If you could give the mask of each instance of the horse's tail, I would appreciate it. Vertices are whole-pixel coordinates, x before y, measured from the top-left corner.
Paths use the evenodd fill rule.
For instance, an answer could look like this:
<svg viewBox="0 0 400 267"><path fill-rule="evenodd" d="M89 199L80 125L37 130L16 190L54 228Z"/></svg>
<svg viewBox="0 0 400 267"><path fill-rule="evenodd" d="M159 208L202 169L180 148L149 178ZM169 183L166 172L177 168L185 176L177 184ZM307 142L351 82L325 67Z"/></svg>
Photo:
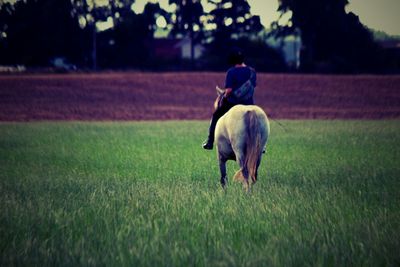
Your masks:
<svg viewBox="0 0 400 267"><path fill-rule="evenodd" d="M251 177L253 183L255 183L257 179L257 170L263 148L262 139L263 129L258 117L255 111L250 111L245 114L245 121L246 141L244 157L244 166L235 174L234 179L244 181L244 176L243 172L246 168L248 175L249 179Z"/></svg>
<svg viewBox="0 0 400 267"><path fill-rule="evenodd" d="M255 111L246 112L245 119L246 126L246 133L247 135L246 142L245 165L247 168L249 176L252 180L254 184L258 178L256 174L263 147L262 146L262 128L257 115Z"/></svg>

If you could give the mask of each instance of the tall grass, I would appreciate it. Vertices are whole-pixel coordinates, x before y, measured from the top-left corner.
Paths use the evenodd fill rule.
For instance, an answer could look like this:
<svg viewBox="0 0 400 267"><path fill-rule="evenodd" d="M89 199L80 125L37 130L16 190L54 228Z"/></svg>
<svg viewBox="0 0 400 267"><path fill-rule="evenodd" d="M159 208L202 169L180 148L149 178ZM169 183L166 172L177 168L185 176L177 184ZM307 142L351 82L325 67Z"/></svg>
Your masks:
<svg viewBox="0 0 400 267"><path fill-rule="evenodd" d="M283 121L285 129L273 122L267 152L261 164L258 182L251 194L244 194L240 185L230 182L227 191L220 190L218 169L215 152L202 151L200 144L207 131L207 122L171 122L89 123L68 122L52 123L0 123L0 265L73 266L329 266L398 266L400 262L400 146L400 121ZM227 165L230 178L238 166L233 162Z"/></svg>

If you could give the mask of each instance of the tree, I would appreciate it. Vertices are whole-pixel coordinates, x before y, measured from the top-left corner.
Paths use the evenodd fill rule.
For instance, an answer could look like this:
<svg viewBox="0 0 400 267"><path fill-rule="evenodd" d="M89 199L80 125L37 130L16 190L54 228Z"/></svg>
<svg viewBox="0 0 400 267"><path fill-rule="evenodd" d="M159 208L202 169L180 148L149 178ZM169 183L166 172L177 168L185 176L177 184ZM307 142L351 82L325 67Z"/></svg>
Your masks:
<svg viewBox="0 0 400 267"><path fill-rule="evenodd" d="M157 17L161 15L166 16L167 13L162 9L158 3L148 2L141 14L135 14L131 8L134 0L125 0L103 1L101 6L92 1L88 0L73 0L75 8L75 17L82 23L82 27L91 32L92 39L90 53L92 56L92 67L94 70L97 66L104 67L124 68L129 67L144 67L149 53L146 46L153 37L155 30L157 29L156 22ZM111 20L113 26L105 30L99 30L98 25Z"/></svg>
<svg viewBox="0 0 400 267"><path fill-rule="evenodd" d="M168 17L168 13L160 7L159 3L154 3L148 2L150 3L147 3L142 14L141 15L143 16L145 25L149 30L149 37L153 39L154 33L158 28L156 21L159 16Z"/></svg>
<svg viewBox="0 0 400 267"><path fill-rule="evenodd" d="M98 42L97 37L98 33L97 26L96 26L98 22L105 21L109 18L115 19L116 9L124 6L124 2L118 1L106 1L109 3L102 3L102 5L98 5L96 1L91 0L71 0L73 7L73 13L75 17L79 22L81 27L90 33L91 39L90 53L91 57L91 61L92 69L95 70L97 69Z"/></svg>
<svg viewBox="0 0 400 267"><path fill-rule="evenodd" d="M72 6L70 0L60 0L56 1L48 0L32 0L28 1L19 1L12 5L8 4L1 6L1 12L8 14L0 19L3 39L1 47L0 56L2 62L10 64L42 65L47 65L52 57L59 56L64 56L70 59L76 59L74 55L79 44L80 33L80 29L77 22L73 18L71 14Z"/></svg>
<svg viewBox="0 0 400 267"><path fill-rule="evenodd" d="M145 7L143 13L139 14L136 14L130 10L121 13L120 18L113 29L109 31L115 44L111 53L112 56L113 66L126 67L146 67L146 65L150 56L148 45L153 38L154 33L156 29L156 19L159 15L163 15L165 11L161 9L158 3L148 3Z"/></svg>
<svg viewBox="0 0 400 267"><path fill-rule="evenodd" d="M279 0L279 11L283 14L288 12L292 12L292 16L288 24L283 26L274 25L276 32L287 34L298 28L301 30L301 36L304 46L301 65L304 70L315 70L317 66L322 64L327 65L333 71L345 72L353 70L371 70L376 67L378 59L373 56L377 54L377 47L374 43L371 33L360 22L357 16L352 13L346 13L345 8L349 0Z"/></svg>
<svg viewBox="0 0 400 267"><path fill-rule="evenodd" d="M186 34L190 38L191 44L191 58L192 66L193 68L194 54L194 46L202 40L203 36L203 23L201 22L201 18L204 14L203 8L200 0L169 0L169 4L176 4L177 8L175 12L175 20L173 21L173 25L172 34L176 36L181 35L185 36Z"/></svg>
<svg viewBox="0 0 400 267"><path fill-rule="evenodd" d="M14 11L14 6L10 3L2 3L4 4L0 4L0 63L2 63L9 64L8 59L9 54L7 53L9 49L9 37L8 39L9 31L9 23L10 25L12 15Z"/></svg>
<svg viewBox="0 0 400 267"><path fill-rule="evenodd" d="M208 1L217 7L211 11L212 18L210 22L216 26L212 34L216 42L228 42L232 39L238 39L242 37L250 37L260 32L263 28L260 22L260 17L251 15L250 6L246 0L222 0L220 1L210 0Z"/></svg>
<svg viewBox="0 0 400 267"><path fill-rule="evenodd" d="M207 21L208 27L212 29L208 33L211 41L208 45L208 56L212 68L221 69L226 68L226 59L231 48L239 45L244 50L246 54L250 54L247 48L254 47L265 48L265 46L261 46L254 44L258 41L254 37L263 29L258 16L253 16L250 11L250 6L246 0L209 0L209 3L213 4L215 8L210 13L207 17L210 19ZM260 55L265 52L263 51L259 50Z"/></svg>

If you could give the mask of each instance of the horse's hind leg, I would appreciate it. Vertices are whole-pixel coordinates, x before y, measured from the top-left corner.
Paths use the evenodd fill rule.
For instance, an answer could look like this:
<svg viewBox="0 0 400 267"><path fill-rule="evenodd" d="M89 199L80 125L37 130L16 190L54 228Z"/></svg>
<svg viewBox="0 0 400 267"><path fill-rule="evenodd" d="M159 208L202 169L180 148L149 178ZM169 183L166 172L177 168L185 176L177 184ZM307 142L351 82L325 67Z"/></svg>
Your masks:
<svg viewBox="0 0 400 267"><path fill-rule="evenodd" d="M249 172L247 168L245 160L244 155L239 155L237 158L237 162L238 162L241 169L240 170L241 173L243 177L242 184L243 182L243 187L248 193L249 189Z"/></svg>
<svg viewBox="0 0 400 267"><path fill-rule="evenodd" d="M249 173L246 166L244 166L242 170L243 176L244 178L243 185L246 192L249 192L251 188L250 189L249 178Z"/></svg>
<svg viewBox="0 0 400 267"><path fill-rule="evenodd" d="M226 160L220 158L219 160L219 164L221 176L220 181L222 187L225 188L226 184L227 184L226 167Z"/></svg>
<svg viewBox="0 0 400 267"><path fill-rule="evenodd" d="M259 159L258 157L255 173L255 177L253 179L253 184L256 183L258 175L258 169L260 165L262 156L260 155Z"/></svg>

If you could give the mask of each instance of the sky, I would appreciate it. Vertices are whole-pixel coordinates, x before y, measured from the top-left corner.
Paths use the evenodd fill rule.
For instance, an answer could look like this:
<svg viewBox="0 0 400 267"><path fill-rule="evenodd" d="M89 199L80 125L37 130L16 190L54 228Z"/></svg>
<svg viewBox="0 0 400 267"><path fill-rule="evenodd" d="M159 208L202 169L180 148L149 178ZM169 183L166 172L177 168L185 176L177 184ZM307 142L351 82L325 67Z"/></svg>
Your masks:
<svg viewBox="0 0 400 267"><path fill-rule="evenodd" d="M400 35L400 0L349 0L349 4L345 10L350 11L358 15L361 22L368 27L376 30L380 30L392 35ZM262 23L267 29L271 22L277 19L279 15L276 11L278 7L278 0L248 0L251 7L251 11L253 15L259 15ZM140 10L148 0L136 0L136 9ZM159 2L163 8L168 8L168 0L162 0L158 1L152 0L154 2ZM202 0L203 4L207 1ZM206 5L204 9L207 9Z"/></svg>
<svg viewBox="0 0 400 267"><path fill-rule="evenodd" d="M394 35L400 35L400 0L349 0L349 3L346 9L347 12L351 11L357 15L362 23L372 29L384 31L389 34ZM251 11L253 15L259 15L264 26L266 27L279 16L276 11L278 6L277 0L248 0L251 7Z"/></svg>
<svg viewBox="0 0 400 267"><path fill-rule="evenodd" d="M389 34L394 35L400 35L400 0L350 0L350 4L348 5L348 9L358 15L361 22L371 28L378 30L384 31Z"/></svg>

